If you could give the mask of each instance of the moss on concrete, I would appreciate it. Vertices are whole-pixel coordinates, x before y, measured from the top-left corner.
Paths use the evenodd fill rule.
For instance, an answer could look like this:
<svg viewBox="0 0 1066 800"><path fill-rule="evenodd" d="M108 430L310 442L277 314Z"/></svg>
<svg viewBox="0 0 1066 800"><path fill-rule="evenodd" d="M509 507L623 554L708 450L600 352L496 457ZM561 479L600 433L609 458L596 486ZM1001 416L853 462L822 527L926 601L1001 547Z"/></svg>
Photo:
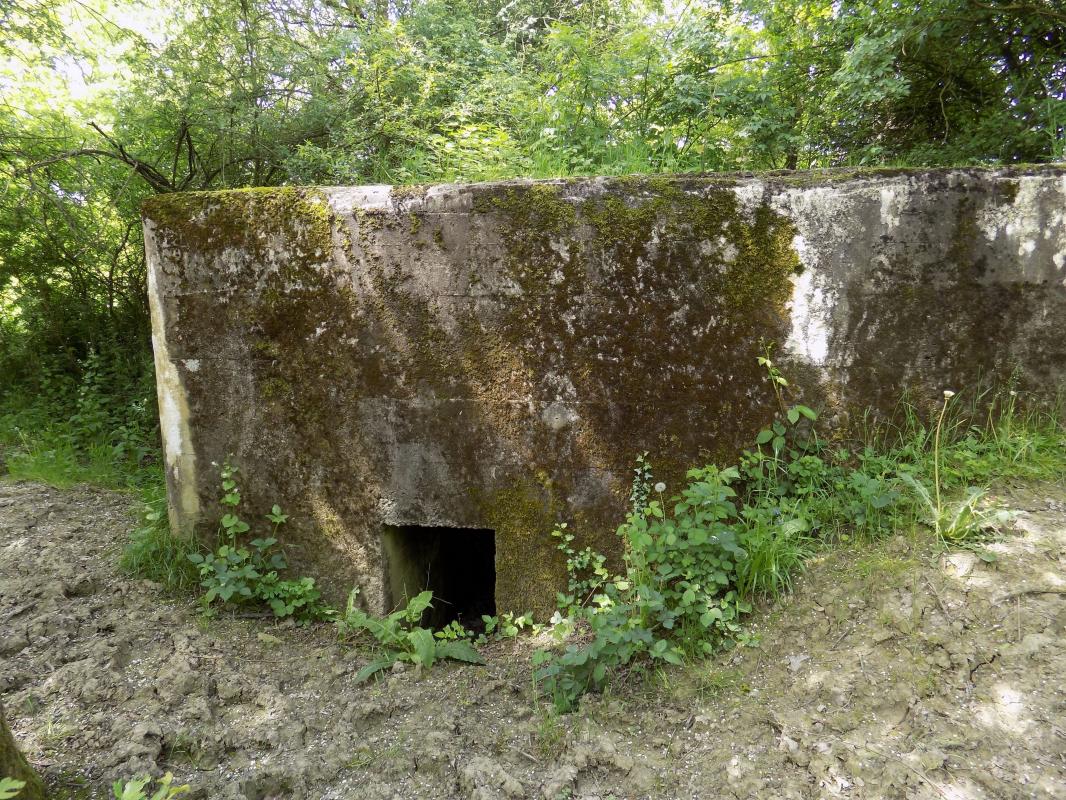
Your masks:
<svg viewBox="0 0 1066 800"><path fill-rule="evenodd" d="M565 588L565 562L550 534L563 512L549 489L527 478L517 480L511 485L484 492L474 492L473 497L496 535L497 607L500 612L524 613L531 610L539 620L550 616L555 607L555 592Z"/></svg>
<svg viewBox="0 0 1066 800"><path fill-rule="evenodd" d="M208 255L232 248L239 248L256 257L268 256L272 237L284 238L286 242L297 247L296 257L286 260L297 269L306 266L310 258L319 263L328 261L332 253L332 215L323 194L313 188L273 187L211 192L199 192L158 195L145 201L142 213L158 225L161 235L187 251Z"/></svg>
<svg viewBox="0 0 1066 800"><path fill-rule="evenodd" d="M447 189L428 209L424 190L394 190L392 209L357 210L336 220L318 192L286 189L158 199L148 209L174 267L170 301L182 331L203 363L194 377L196 449L204 464L224 456L236 440L246 473L262 483L247 490L250 505L295 497L294 517L321 529L297 534L303 571L371 582L380 557L377 520L388 519L497 530L500 610L548 610L564 575L550 530L562 517L592 548L611 553L636 452L651 451L658 478L676 488L690 465L732 456L775 411L775 403L756 360L766 341L784 342L793 329L787 305L801 264L793 247L796 228L757 193L783 197L781 186L897 174L849 171L845 176L767 175L739 186L736 177L642 177L572 182L514 183ZM845 388L854 395L887 386L893 397L868 397L874 403L892 402L917 358L938 371L949 349L987 360L987 317L1005 319L994 335L1037 316L1029 287L989 285L981 270L977 211L1004 199L965 190L981 208L962 209L943 225L953 245L938 253L949 269L908 259L834 275L852 318L842 340L857 343ZM943 328L928 313L948 301L966 310L965 319ZM884 339L914 342L919 355L880 348ZM877 219L876 196L860 209ZM229 345L225 358L214 358L216 342ZM816 369L793 383L815 385Z"/></svg>

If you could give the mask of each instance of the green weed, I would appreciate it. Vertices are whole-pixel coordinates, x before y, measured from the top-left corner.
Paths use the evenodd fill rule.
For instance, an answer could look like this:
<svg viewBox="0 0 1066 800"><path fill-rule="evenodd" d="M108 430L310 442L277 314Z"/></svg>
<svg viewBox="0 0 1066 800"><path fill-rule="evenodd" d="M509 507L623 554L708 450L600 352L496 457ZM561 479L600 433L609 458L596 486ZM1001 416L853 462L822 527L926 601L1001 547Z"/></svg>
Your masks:
<svg viewBox="0 0 1066 800"><path fill-rule="evenodd" d="M485 662L466 638L435 637L432 631L418 625L425 611L431 607L433 592L425 591L411 599L406 607L381 618L372 617L357 607L358 589L353 589L349 597L345 613L336 620L338 634L345 639L363 633L369 634L378 644L381 654L360 670L356 677L357 682L363 681L398 662L408 662L419 668L430 668L436 661L448 659L480 664Z"/></svg>
<svg viewBox="0 0 1066 800"><path fill-rule="evenodd" d="M170 800L191 790L190 785L173 786L173 775L168 772L159 782L153 794L148 794L153 779L147 776L123 782L117 780L113 785L113 795L116 800Z"/></svg>
<svg viewBox="0 0 1066 800"><path fill-rule="evenodd" d="M538 717L535 738L537 752L543 760L551 762L561 756L566 746L566 728L562 725L557 711L552 705L538 704Z"/></svg>
<svg viewBox="0 0 1066 800"><path fill-rule="evenodd" d="M275 504L266 518L273 526L269 536L245 540L251 526L238 515L242 495L237 481L239 469L227 460L221 469L222 506L227 510L219 524L219 547L213 552L190 552L185 558L198 569L201 587L206 590L200 600L206 610L216 602L224 605L256 602L268 605L277 617L293 617L302 623L331 618L334 612L322 603L314 579L305 576L290 581L279 576L289 566L284 553L276 548L278 529L287 522L288 516Z"/></svg>
<svg viewBox="0 0 1066 800"><path fill-rule="evenodd" d="M186 591L197 584L198 570L188 557L192 554L200 552L200 545L193 539L175 536L171 530L167 516L165 487L159 485L147 487L142 493L143 506L141 524L133 530L120 558L120 567L129 575L154 581L173 591Z"/></svg>

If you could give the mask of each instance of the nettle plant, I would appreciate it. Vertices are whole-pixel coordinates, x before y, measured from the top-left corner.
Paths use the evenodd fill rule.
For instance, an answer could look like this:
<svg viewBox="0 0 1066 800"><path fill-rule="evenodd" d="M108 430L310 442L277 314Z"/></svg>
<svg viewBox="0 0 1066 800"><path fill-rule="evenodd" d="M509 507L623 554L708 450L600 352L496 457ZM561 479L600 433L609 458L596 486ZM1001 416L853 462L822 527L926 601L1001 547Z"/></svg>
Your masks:
<svg viewBox="0 0 1066 800"><path fill-rule="evenodd" d="M322 603L313 578L282 579L279 575L289 567L286 557L278 547L278 531L290 518L275 504L265 518L272 526L269 536L255 538L243 543L251 528L238 514L242 499L238 482L239 469L227 460L221 468L222 507L226 510L220 521L218 535L219 546L214 552L189 554L188 559L198 567L204 593L200 600L207 609L214 604L262 603L269 606L277 617L295 617L300 623L330 617L332 612Z"/></svg>
<svg viewBox="0 0 1066 800"><path fill-rule="evenodd" d="M540 651L534 655L535 679L543 684L561 710L569 707L587 690L600 688L612 673L641 656L672 664L681 664L687 652L710 653L716 642L740 634L739 615L750 610L750 604L736 591L737 564L747 556L731 523L737 519L736 493L729 484L739 475L735 469L721 471L712 466L688 471L689 484L667 503L662 499L663 483L654 485L659 497L631 511L617 533L624 541L624 573L615 575L606 569L606 558L586 548L580 551L573 547L574 536L561 525L554 533L566 558L569 577L568 592L559 596L560 607L572 625L584 622L592 632L592 641L584 645L568 644L562 652ZM637 502L649 495L643 490L633 492ZM651 478L639 465L638 480Z"/></svg>

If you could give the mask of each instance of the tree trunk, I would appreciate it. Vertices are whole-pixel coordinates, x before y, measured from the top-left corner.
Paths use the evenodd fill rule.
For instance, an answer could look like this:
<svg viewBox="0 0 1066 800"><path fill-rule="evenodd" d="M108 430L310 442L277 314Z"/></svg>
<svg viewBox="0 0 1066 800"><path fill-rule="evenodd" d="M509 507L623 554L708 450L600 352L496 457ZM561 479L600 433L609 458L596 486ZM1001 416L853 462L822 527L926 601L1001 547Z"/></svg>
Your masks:
<svg viewBox="0 0 1066 800"><path fill-rule="evenodd" d="M7 777L26 782L25 786L17 796L17 800L46 800L46 795L44 785L17 748L15 741L8 727L4 716L2 704L0 704L0 777Z"/></svg>

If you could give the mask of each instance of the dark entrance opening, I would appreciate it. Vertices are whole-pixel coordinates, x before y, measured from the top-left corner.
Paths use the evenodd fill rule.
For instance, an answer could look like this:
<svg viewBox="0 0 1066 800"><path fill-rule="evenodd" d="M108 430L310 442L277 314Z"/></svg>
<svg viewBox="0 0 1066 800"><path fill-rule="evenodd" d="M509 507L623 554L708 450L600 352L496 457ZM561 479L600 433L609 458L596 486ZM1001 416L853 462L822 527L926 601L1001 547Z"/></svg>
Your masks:
<svg viewBox="0 0 1066 800"><path fill-rule="evenodd" d="M403 607L410 598L427 589L433 592L433 607L424 614L421 625L440 628L455 620L468 629L477 630L482 626L482 615L495 615L495 536L493 530L413 526L387 526L383 532L390 606L394 608Z"/></svg>

